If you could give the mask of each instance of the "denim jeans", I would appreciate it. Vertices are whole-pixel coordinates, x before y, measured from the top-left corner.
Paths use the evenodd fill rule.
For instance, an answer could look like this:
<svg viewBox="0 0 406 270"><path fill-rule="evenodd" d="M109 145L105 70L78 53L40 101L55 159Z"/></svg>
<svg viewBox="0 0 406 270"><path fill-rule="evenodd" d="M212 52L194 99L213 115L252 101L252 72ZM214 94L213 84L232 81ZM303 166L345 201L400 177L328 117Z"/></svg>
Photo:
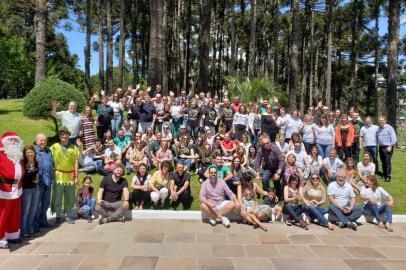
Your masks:
<svg viewBox="0 0 406 270"><path fill-rule="evenodd" d="M115 137L118 130L119 128L120 130L122 118L120 113L114 113L114 115L112 119L111 118L111 123L112 133L113 139Z"/></svg>
<svg viewBox="0 0 406 270"><path fill-rule="evenodd" d="M199 128L200 127L194 127L187 125L187 129L189 132L191 137L196 140L198 138Z"/></svg>
<svg viewBox="0 0 406 270"><path fill-rule="evenodd" d="M88 217L91 217L93 213L96 202L96 200L95 199L91 199L87 202L88 203L80 207L80 209L83 213L84 214Z"/></svg>
<svg viewBox="0 0 406 270"><path fill-rule="evenodd" d="M382 214L385 214L386 218L386 222L391 223L392 223L392 218L393 210L386 204L380 205L382 206L374 205L373 205L368 202L364 207L365 210L370 210L377 221L378 222L383 221L381 218Z"/></svg>
<svg viewBox="0 0 406 270"><path fill-rule="evenodd" d="M377 174L378 170L378 165L377 152L378 154L377 146L364 146L363 148L364 152L369 152L371 154L372 160L375 165L375 174Z"/></svg>
<svg viewBox="0 0 406 270"><path fill-rule="evenodd" d="M103 168L103 164L102 160L93 160L95 161L88 162L83 164L83 167L95 167L93 168L97 171L99 171Z"/></svg>
<svg viewBox="0 0 406 270"><path fill-rule="evenodd" d="M324 158L328 157L328 155L331 149L332 145L330 144L326 145L317 143L316 145L318 150L319 155L324 159Z"/></svg>
<svg viewBox="0 0 406 270"><path fill-rule="evenodd" d="M47 219L47 212L50 205L51 195L51 185L47 186L48 185L40 185L39 189L38 202L37 208L34 220L34 231L37 232L41 229L40 228L48 224Z"/></svg>
<svg viewBox="0 0 406 270"><path fill-rule="evenodd" d="M307 205L306 208L306 212L310 219L318 219L321 224L327 227L328 221L324 216L324 214L328 213L328 209L327 208L311 206L312 205Z"/></svg>
<svg viewBox="0 0 406 270"><path fill-rule="evenodd" d="M353 209L350 213L346 214L345 214L339 209L334 205L332 203L329 207L329 209L330 213L334 215L339 221L346 225L349 225L350 222L355 222L358 218L362 216L364 212L364 210L361 206L357 205L355 205Z"/></svg>
<svg viewBox="0 0 406 270"><path fill-rule="evenodd" d="M184 158L175 157L174 159L176 163L181 163L188 168L190 168L192 164L192 160L190 159L182 159Z"/></svg>
<svg viewBox="0 0 406 270"><path fill-rule="evenodd" d="M39 189L40 188L32 188L30 189L23 189L22 195L22 199L21 222L21 235L34 232L34 228L33 224L36 211L38 205Z"/></svg>
<svg viewBox="0 0 406 270"><path fill-rule="evenodd" d="M296 205L285 203L283 207L283 213L292 217L297 222L299 222L303 220L302 212L303 213L304 213L304 209L303 205L300 204Z"/></svg>

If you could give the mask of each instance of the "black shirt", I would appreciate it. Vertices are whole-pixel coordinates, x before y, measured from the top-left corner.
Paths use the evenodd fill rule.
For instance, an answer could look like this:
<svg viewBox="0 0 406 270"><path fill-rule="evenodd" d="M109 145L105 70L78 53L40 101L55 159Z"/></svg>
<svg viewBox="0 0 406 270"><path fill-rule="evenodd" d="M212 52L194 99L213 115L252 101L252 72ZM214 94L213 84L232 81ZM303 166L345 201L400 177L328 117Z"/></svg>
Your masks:
<svg viewBox="0 0 406 270"><path fill-rule="evenodd" d="M204 126L210 127L214 127L216 125L214 124L217 114L217 113L214 109L206 108L204 111L205 118L204 121Z"/></svg>
<svg viewBox="0 0 406 270"><path fill-rule="evenodd" d="M23 189L28 189L37 188L39 185L39 177L38 175L39 171L38 164L36 164L32 167L31 167L27 164L26 164L24 169L25 169L24 175L22 179L22 185Z"/></svg>
<svg viewBox="0 0 406 270"><path fill-rule="evenodd" d="M110 175L108 176L104 176L104 177L99 187L104 189L104 190L102 199L106 201L111 203L119 201L121 201L122 196L124 188L128 188L128 184L126 179L122 177L116 182L114 182L112 178L114 176Z"/></svg>
<svg viewBox="0 0 406 270"><path fill-rule="evenodd" d="M170 180L174 180L174 182L178 189L182 188L186 181L187 181L190 183L190 174L186 172L184 172L182 176L179 176L179 175L176 170L175 172L170 173ZM189 183L188 189L187 187L186 191L190 192L190 185Z"/></svg>
<svg viewBox="0 0 406 270"><path fill-rule="evenodd" d="M195 108L190 108L188 112L188 122L191 127L199 127L200 119L202 112L202 110L197 107Z"/></svg>
<svg viewBox="0 0 406 270"><path fill-rule="evenodd" d="M232 108L230 107L228 108L224 108L221 112L221 116L223 124L229 129L232 127L233 123L233 118L234 112Z"/></svg>

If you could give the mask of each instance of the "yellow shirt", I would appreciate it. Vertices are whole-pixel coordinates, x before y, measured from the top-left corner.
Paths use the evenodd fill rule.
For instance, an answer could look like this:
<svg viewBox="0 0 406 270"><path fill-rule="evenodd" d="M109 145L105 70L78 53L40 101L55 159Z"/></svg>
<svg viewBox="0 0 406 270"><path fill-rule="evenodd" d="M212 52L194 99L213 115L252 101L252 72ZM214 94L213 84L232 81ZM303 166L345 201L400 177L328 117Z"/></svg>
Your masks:
<svg viewBox="0 0 406 270"><path fill-rule="evenodd" d="M162 178L161 173L159 170L155 172L152 177L149 185L155 187L160 186L164 187L168 187L169 179L169 173L167 177L168 178Z"/></svg>
<svg viewBox="0 0 406 270"><path fill-rule="evenodd" d="M80 155L79 150L77 146L71 144L67 148L58 143L54 143L50 148L52 153L55 170L55 179L56 183L60 183L73 184L73 171L75 170L75 166L78 161Z"/></svg>

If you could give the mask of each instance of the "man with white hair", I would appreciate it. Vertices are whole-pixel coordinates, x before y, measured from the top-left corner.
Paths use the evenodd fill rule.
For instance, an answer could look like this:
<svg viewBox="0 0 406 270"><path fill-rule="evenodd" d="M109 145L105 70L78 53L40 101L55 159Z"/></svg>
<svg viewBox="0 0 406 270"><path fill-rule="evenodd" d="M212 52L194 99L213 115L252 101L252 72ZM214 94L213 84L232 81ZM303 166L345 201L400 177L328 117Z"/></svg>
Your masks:
<svg viewBox="0 0 406 270"><path fill-rule="evenodd" d="M55 118L61 120L62 126L62 128L66 128L71 134L69 140L71 144L75 144L77 139L79 136L81 126L82 122L82 119L80 115L77 111L77 103L74 101L70 101L68 106L68 110L66 111L62 111L58 112L56 111L60 104L57 101L53 100L52 103L52 108L51 115Z"/></svg>
<svg viewBox="0 0 406 270"><path fill-rule="evenodd" d="M20 198L22 194L22 184L21 180L24 174L23 157L23 142L15 132L8 131L3 134L0 139L0 249L4 249L8 248L8 243L21 243L20 234L21 199Z"/></svg>

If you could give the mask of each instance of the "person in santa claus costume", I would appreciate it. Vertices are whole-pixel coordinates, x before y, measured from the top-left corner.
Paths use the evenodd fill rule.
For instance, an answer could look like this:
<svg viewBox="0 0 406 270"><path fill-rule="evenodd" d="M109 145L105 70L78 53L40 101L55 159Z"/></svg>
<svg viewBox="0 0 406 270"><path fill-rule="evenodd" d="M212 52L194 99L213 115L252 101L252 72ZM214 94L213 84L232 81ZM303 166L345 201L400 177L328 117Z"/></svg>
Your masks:
<svg viewBox="0 0 406 270"><path fill-rule="evenodd" d="M21 180L24 174L23 157L23 142L17 133L8 131L3 134L0 138L0 249L8 248L8 243L21 243L20 232L21 202L22 188L22 184Z"/></svg>

